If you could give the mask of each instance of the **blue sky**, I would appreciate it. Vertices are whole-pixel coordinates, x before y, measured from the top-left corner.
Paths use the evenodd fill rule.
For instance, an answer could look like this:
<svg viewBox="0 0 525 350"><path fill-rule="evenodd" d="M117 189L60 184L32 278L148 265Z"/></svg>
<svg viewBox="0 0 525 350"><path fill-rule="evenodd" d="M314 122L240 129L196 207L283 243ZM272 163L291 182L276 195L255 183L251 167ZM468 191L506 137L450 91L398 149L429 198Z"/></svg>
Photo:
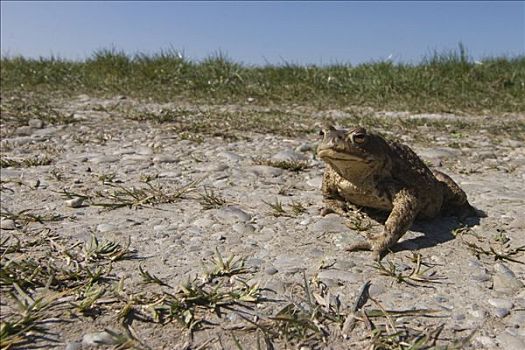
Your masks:
<svg viewBox="0 0 525 350"><path fill-rule="evenodd" d="M115 47L131 54L138 52L152 53L171 48L182 51L189 58L198 60L220 51L237 62L256 64L292 62L302 64L359 63L391 57L395 61L416 62L434 50L440 51L455 49L461 41L474 59L492 56L525 54L525 1L505 2L501 1L487 2L426 2L421 1L395 2L153 2L94 2L90 1L52 2L22 2L1 0L1 55L36 57L53 55L71 59L83 59L98 49Z"/></svg>

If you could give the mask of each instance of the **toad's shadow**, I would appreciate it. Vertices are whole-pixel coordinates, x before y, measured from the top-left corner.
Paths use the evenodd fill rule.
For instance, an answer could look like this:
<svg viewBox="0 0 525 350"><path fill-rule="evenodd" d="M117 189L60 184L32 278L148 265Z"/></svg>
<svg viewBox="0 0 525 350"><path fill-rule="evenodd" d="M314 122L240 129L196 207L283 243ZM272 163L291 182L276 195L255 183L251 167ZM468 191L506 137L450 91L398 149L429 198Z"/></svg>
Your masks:
<svg viewBox="0 0 525 350"><path fill-rule="evenodd" d="M469 228L480 224L480 217L487 217L483 211L476 210L478 216L470 216L460 220L454 216L441 216L430 220L418 219L413 223L409 231L423 233L422 236L407 239L406 237L389 249L394 253L396 252L433 247L451 240L456 239L452 232L459 227L464 227ZM378 212L374 210L363 210L370 218L384 225L389 214L382 212Z"/></svg>

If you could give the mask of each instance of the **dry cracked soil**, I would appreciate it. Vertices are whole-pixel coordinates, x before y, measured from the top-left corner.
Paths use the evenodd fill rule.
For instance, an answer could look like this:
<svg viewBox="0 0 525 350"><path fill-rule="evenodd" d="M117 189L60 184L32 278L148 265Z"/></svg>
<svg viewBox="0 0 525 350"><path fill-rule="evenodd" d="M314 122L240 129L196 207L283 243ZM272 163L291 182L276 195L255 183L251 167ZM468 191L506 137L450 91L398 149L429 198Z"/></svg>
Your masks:
<svg viewBox="0 0 525 350"><path fill-rule="evenodd" d="M2 237L2 322L13 324L22 317L18 301L34 302L38 295L50 298L34 322L39 326L10 332L22 337L12 348L86 349L95 348L208 349L246 349L263 348L322 349L409 348L409 344L455 348L520 350L525 348L525 185L524 115L488 116L431 115L369 111L353 119L351 110L313 110L298 106L267 108L253 105L201 106L174 102L167 104L143 103L127 98L100 99L83 96L55 102L55 108L68 118L66 123L52 122L36 114L20 124L3 122L1 183ZM313 156L317 140L314 126L328 121L347 128L349 122L359 123L410 145L425 161L452 176L467 193L471 203L487 215L460 222L452 216L417 222L379 266L369 260L369 252L345 252L346 246L382 225L357 209L344 218L333 214L320 216L323 163ZM270 116L279 108L282 116L308 115L308 121L294 120L286 133L275 132L260 116ZM367 280L370 285L362 304L355 301ZM36 283L37 278L46 268L50 276ZM166 119L169 110L179 111ZM226 117L235 114L236 124Z"/></svg>

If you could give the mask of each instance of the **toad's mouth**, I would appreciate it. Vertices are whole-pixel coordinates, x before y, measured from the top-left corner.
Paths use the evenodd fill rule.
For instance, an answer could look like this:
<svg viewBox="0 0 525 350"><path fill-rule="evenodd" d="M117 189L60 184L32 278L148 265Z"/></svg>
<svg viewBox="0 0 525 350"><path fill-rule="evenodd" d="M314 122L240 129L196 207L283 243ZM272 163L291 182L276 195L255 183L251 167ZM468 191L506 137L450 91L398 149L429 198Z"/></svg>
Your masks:
<svg viewBox="0 0 525 350"><path fill-rule="evenodd" d="M326 149L324 150L320 150L316 153L321 159L336 160L345 161L349 161L366 162L366 161L363 157L359 157L359 156L341 152L334 151L333 149Z"/></svg>

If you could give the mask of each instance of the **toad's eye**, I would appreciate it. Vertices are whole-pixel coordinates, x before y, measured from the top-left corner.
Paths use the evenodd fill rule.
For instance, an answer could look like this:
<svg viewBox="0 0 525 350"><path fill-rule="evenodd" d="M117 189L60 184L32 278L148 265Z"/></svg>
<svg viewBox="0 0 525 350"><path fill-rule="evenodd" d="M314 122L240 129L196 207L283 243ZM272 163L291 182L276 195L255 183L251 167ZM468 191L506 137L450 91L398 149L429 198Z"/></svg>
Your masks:
<svg viewBox="0 0 525 350"><path fill-rule="evenodd" d="M324 136L325 135L325 131L322 129L320 129L319 132L319 136Z"/></svg>
<svg viewBox="0 0 525 350"><path fill-rule="evenodd" d="M352 139L353 143L360 144L364 143L366 140L366 135L362 133L357 133L359 134L354 134L352 135Z"/></svg>

